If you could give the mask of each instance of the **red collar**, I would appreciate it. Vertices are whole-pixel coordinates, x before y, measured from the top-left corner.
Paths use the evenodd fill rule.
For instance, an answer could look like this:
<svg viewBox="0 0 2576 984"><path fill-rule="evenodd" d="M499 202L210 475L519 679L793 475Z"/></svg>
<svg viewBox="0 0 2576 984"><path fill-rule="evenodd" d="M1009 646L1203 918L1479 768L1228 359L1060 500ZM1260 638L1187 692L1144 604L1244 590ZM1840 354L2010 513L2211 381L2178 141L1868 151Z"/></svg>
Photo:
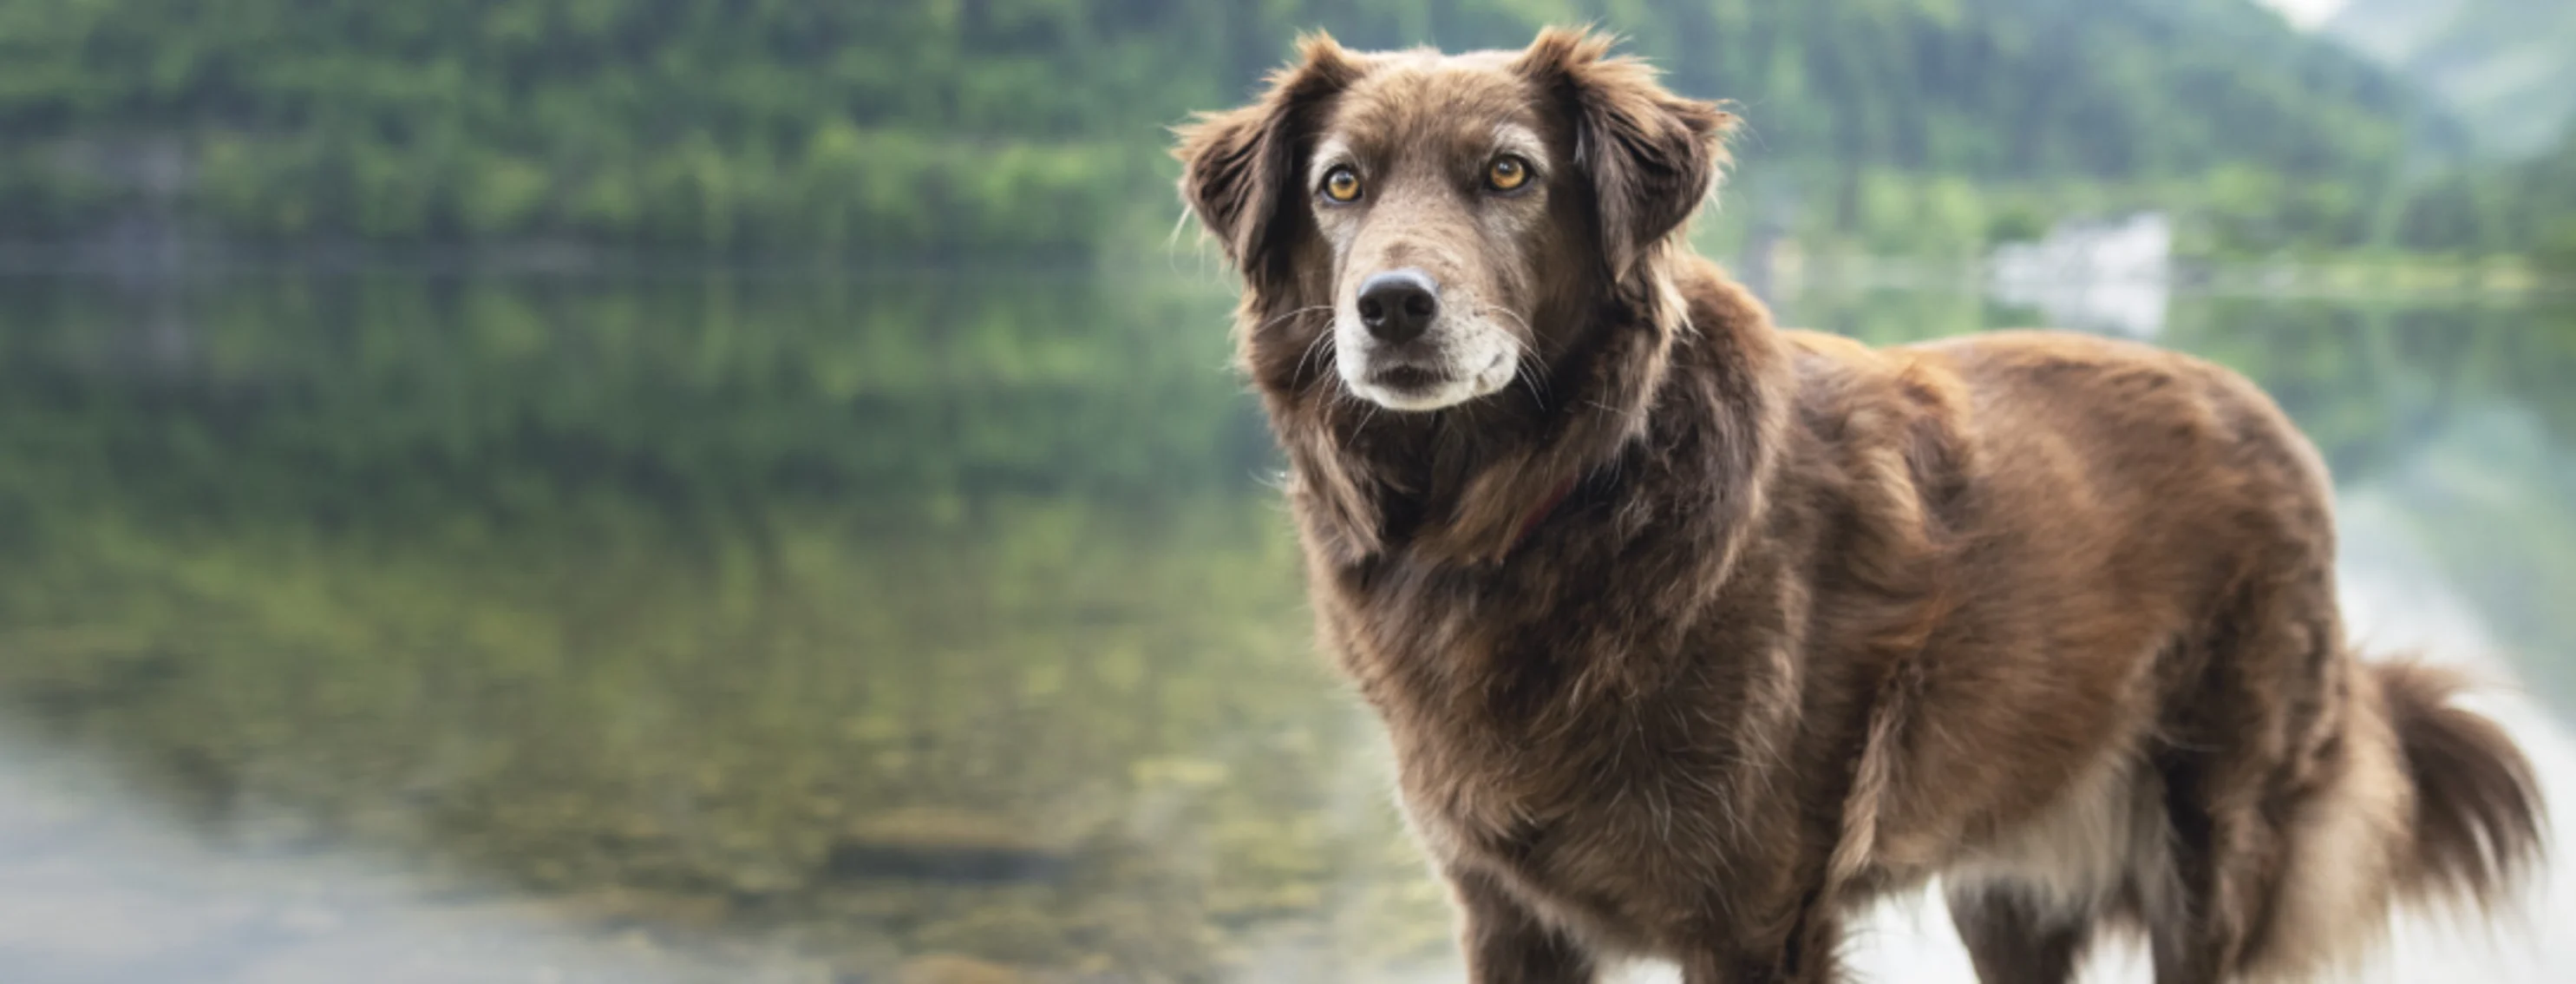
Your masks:
<svg viewBox="0 0 2576 984"><path fill-rule="evenodd" d="M1547 497L1528 513L1519 526L1508 552L1515 551L1525 542L1538 526L1564 504L1581 484L1581 475L1565 480Z"/></svg>

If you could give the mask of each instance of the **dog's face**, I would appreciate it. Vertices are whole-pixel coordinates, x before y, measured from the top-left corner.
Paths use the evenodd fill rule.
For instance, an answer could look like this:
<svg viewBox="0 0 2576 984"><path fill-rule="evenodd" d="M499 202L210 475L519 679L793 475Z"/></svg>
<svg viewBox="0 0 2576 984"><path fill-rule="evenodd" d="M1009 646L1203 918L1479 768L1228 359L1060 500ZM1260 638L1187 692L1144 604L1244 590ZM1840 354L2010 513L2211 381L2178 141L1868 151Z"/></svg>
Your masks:
<svg viewBox="0 0 2576 984"><path fill-rule="evenodd" d="M1669 95L1637 62L1606 57L1606 41L1552 30L1523 52L1354 54L1321 37L1306 42L1301 64L1274 77L1272 90L1254 106L1208 117L1182 134L1183 197L1246 274L1260 319L1245 342L1257 376L1266 366L1296 373L1326 350L1342 387L1368 401L1393 410L1436 410L1494 394L1571 346L1588 300L1607 295L1641 253L1673 235L1708 191L1723 161L1719 143L1731 118L1714 107Z"/></svg>
<svg viewBox="0 0 2576 984"><path fill-rule="evenodd" d="M1533 320L1544 280L1565 273L1584 231L1552 197L1553 183L1571 168L1564 139L1553 149L1545 137L1550 127L1522 82L1500 66L1419 56L1380 67L1357 81L1330 107L1302 174L1315 227L1332 257L1332 341L1338 375L1351 392L1393 410L1435 410L1495 392L1510 384L1535 339Z"/></svg>

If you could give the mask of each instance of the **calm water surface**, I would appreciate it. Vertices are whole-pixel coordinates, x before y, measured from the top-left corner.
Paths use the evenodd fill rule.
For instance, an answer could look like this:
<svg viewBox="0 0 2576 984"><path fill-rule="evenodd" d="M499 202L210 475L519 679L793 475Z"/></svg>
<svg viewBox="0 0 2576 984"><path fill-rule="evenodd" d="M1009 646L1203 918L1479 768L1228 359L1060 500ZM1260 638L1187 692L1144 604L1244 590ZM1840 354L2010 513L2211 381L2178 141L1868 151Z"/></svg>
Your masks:
<svg viewBox="0 0 2576 984"><path fill-rule="evenodd" d="M1213 283L1024 278L827 281L797 278L528 279L356 276L227 278L141 286L94 279L0 278L0 982L1274 982L1451 979L1444 900L1399 834L1374 727L1315 658L1266 435L1226 364L1226 295ZM2252 374L2320 441L2338 474L2352 615L2366 638L2480 664L2523 685L2522 721L2558 772L2556 726L2576 705L2576 305L2512 298L2392 299L2173 297L2154 335ZM1885 342L2035 322L2041 315L1962 293L1811 291L1786 303L1787 319ZM1863 940L1887 980L1957 975L1934 909ZM2532 981L2576 965L2564 942L2507 948Z"/></svg>

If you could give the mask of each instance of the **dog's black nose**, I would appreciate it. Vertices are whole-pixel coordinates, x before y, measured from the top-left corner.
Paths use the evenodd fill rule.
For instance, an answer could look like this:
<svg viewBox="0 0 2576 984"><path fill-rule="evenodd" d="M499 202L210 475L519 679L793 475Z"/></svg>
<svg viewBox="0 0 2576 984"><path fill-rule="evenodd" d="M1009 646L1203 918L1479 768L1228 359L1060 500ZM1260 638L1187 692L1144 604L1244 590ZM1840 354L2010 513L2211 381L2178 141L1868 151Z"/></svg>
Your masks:
<svg viewBox="0 0 2576 984"><path fill-rule="evenodd" d="M1415 339L1425 332L1439 312L1438 287L1427 275L1416 269L1407 268L1372 275L1361 285L1357 305L1362 322L1372 336L1389 343L1402 343Z"/></svg>

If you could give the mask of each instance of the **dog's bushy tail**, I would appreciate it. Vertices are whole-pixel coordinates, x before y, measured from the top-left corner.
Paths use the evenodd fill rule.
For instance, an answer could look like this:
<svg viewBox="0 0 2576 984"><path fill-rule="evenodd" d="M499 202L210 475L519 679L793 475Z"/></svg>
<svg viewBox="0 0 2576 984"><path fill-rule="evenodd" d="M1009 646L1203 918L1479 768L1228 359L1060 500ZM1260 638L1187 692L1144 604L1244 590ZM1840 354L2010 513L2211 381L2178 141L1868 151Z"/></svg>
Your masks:
<svg viewBox="0 0 2576 984"><path fill-rule="evenodd" d="M2500 901L2536 867L2544 850L2545 807L2533 766L2505 730L2491 718L2451 704L2467 682L2458 672L2411 662L2368 663L2378 678L2388 721L2396 737L2404 771L2415 791L2410 850L2401 853L2396 887L2410 898L2460 900L2484 909Z"/></svg>

